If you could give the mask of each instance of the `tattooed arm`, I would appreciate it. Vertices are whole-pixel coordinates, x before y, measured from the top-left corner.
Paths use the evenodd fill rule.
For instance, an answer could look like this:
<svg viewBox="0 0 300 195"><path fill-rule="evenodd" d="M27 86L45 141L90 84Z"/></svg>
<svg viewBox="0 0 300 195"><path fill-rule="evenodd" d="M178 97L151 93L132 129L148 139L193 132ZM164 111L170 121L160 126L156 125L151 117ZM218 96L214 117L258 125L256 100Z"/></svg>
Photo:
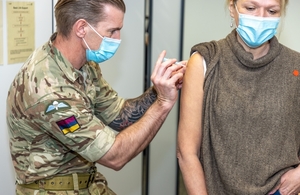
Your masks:
<svg viewBox="0 0 300 195"><path fill-rule="evenodd" d="M115 170L119 170L127 163L147 147L159 130L177 100L178 92L178 85L176 84L178 80L182 79L185 70L178 66L173 66L173 63L175 63L176 59L166 62L162 62L166 52L162 52L157 62L151 77L154 87L147 91L141 96L135 99L126 101L126 104L120 114L109 126L119 129L124 129L117 134L113 144L104 156L97 161L98 163L111 168ZM127 123L125 128L121 124Z"/></svg>
<svg viewBox="0 0 300 195"><path fill-rule="evenodd" d="M157 98L157 94L153 86L147 90L147 91L137 98L131 99L126 100L122 109L119 114L109 125L109 126L115 130L120 131L137 121L140 117L141 118L146 111L156 99Z"/></svg>

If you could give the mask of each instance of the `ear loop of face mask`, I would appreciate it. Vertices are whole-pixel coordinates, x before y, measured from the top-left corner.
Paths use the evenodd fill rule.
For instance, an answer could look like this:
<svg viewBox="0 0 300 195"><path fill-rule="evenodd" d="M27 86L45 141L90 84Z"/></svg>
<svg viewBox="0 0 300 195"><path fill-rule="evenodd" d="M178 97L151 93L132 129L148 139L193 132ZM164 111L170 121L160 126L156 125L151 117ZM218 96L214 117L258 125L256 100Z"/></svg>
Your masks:
<svg viewBox="0 0 300 195"><path fill-rule="evenodd" d="M121 43L120 42L121 40L111 38L107 37L104 37L97 32L94 27L87 22L87 23L92 30L99 36L103 39L105 39L111 42ZM88 48L90 50L91 50L84 38L83 39L83 40Z"/></svg>
<svg viewBox="0 0 300 195"><path fill-rule="evenodd" d="M87 23L92 30L99 36L103 39L104 37L97 32L94 28L93 26L92 28L92 24L91 26L87 21Z"/></svg>
<svg viewBox="0 0 300 195"><path fill-rule="evenodd" d="M86 22L93 31L99 36L103 39L104 37L99 34L88 22ZM84 38L82 38L85 44L88 48L90 50L91 50L86 41Z"/></svg>

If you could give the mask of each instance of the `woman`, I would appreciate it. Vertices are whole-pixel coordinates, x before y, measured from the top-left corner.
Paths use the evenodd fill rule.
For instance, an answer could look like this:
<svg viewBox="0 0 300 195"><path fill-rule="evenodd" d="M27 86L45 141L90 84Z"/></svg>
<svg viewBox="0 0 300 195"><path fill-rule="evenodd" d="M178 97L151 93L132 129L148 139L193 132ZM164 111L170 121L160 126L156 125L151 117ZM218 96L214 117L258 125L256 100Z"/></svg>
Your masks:
<svg viewBox="0 0 300 195"><path fill-rule="evenodd" d="M183 83L180 107L180 118L178 136L178 159L188 194L231 195L258 195L279 193L283 195L300 193L300 172L299 161L300 131L299 109L300 101L300 88L298 75L300 68L300 54L280 44L275 36L280 19L284 15L288 0L227 0L230 13L237 26L227 37L221 40L198 44L192 47Z"/></svg>

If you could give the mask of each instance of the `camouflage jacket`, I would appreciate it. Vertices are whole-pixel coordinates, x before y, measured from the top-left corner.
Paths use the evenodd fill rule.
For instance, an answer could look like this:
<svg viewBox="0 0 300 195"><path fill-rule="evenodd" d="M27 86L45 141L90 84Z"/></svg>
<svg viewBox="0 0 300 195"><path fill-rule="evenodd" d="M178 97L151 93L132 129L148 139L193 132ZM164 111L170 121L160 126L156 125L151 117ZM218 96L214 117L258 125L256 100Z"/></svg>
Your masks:
<svg viewBox="0 0 300 195"><path fill-rule="evenodd" d="M103 78L98 64L90 62L86 64L79 70L74 69L70 63L56 48L52 46L52 42L56 37L55 33L48 42L34 52L25 63L13 81L9 90L7 101L7 121L10 139L10 145L11 155L16 174L17 182L21 184L28 183L44 178L49 178L54 175L63 175L76 172L79 173L85 172L110 149L115 139L116 133L111 128L107 126L118 114L124 102Z"/></svg>

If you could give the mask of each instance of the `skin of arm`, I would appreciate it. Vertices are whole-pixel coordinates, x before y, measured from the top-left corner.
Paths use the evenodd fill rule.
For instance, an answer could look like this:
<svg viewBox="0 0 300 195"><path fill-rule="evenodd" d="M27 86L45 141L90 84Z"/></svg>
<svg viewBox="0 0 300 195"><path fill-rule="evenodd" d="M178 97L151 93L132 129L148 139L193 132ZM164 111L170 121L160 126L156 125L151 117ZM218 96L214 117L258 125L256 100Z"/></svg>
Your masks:
<svg viewBox="0 0 300 195"><path fill-rule="evenodd" d="M177 156L179 164L183 177L186 188L189 195L197 195L195 194L207 195L206 187L203 169L201 164L199 160L202 135L202 116L203 94L204 77L203 58L199 53L194 53L190 58L188 62L184 78L183 83L181 94L180 105L180 114L178 132L178 141Z"/></svg>
<svg viewBox="0 0 300 195"><path fill-rule="evenodd" d="M129 113L131 113L128 117L132 119L132 110L135 115L137 114L137 109L131 109L135 106L142 104L144 113L142 117L137 121L124 129L117 135L114 143L107 153L96 162L115 170L120 170L123 166L137 155L148 146L162 125L175 103L178 97L178 93L179 85L176 84L178 80L182 79L185 69L181 67L172 65L176 60L176 59L161 63L166 53L164 50L160 55L156 63L156 65L151 76L151 79L154 85L153 89L149 90L137 99L127 102L129 105ZM148 104L149 107L153 97L154 89L157 95L155 100L147 110L146 108ZM116 120L110 125L117 125ZM144 100L145 97L148 98L148 100ZM123 120L122 118L117 120Z"/></svg>

